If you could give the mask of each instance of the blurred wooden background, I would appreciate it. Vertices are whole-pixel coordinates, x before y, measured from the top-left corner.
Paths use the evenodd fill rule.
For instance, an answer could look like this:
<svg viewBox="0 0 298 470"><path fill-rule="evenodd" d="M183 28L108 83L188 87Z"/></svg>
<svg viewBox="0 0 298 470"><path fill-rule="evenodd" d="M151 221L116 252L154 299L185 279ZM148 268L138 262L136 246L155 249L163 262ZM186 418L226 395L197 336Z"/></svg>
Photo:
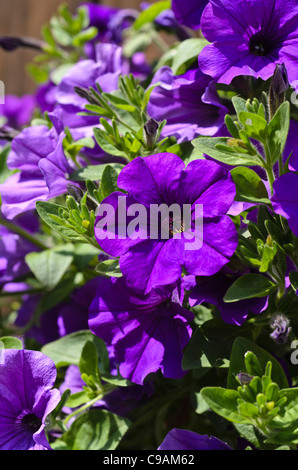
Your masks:
<svg viewBox="0 0 298 470"><path fill-rule="evenodd" d="M28 36L41 38L40 30L43 25L47 23L52 15L57 11L57 7L62 3L67 3L73 13L79 4L84 3L85 0L0 0L0 35L15 36ZM32 80L28 75L25 68L27 63L30 62L36 53L26 49L20 49L10 53L4 51L0 48L0 80L4 82L5 86L6 94L12 94L21 95L25 93L30 93L34 91L35 85ZM92 2L122 8L134 8L138 9L142 1L136 0L103 0L98 2Z"/></svg>

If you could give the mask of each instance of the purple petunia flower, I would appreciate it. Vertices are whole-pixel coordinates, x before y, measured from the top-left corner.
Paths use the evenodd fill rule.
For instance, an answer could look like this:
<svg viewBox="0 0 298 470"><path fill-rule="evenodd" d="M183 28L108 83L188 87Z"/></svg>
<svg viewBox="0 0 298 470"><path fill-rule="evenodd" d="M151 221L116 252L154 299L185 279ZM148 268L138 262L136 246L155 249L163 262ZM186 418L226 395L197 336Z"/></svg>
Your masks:
<svg viewBox="0 0 298 470"><path fill-rule="evenodd" d="M138 16L138 11L133 9L118 8L110 7L106 5L98 5L88 2L81 5L87 7L90 23L89 21L89 26L95 26L98 30L98 36L91 42L106 42L118 44L121 44L123 37L123 31L131 26ZM89 42L87 46L89 46Z"/></svg>
<svg viewBox="0 0 298 470"><path fill-rule="evenodd" d="M221 450L233 450L227 444L213 436L201 435L191 431L174 428L167 435L164 440L158 448L158 450Z"/></svg>
<svg viewBox="0 0 298 470"><path fill-rule="evenodd" d="M92 332L104 340L108 346L113 346L114 350L115 361L119 363L119 371L121 376L137 384L142 384L147 376L160 370L166 378L180 378L186 373L182 369L182 351L190 339L191 329L188 323L193 320L193 314L181 306L181 296L180 289L168 287L154 290L147 295L140 294L128 287L123 277L118 279L112 278L98 278L98 289L89 311L89 327Z"/></svg>
<svg viewBox="0 0 298 470"><path fill-rule="evenodd" d="M172 9L174 13L176 18L180 23L189 27L193 29L199 29L201 22L201 16L204 9L208 3L208 0L172 0Z"/></svg>
<svg viewBox="0 0 298 470"><path fill-rule="evenodd" d="M97 91L97 83L104 92L110 93L117 90L120 74L126 74L130 72L130 65L127 60L123 57L121 48L115 44L101 43L96 45L96 56L94 60L92 59L81 60L66 73L57 88L56 93L57 108L61 111L64 125L69 127L75 139L88 136L93 136L93 128L99 124L99 120L98 116L78 116L78 113L85 112L85 107L88 101L75 92L75 87L80 87L88 90L91 86Z"/></svg>
<svg viewBox="0 0 298 470"><path fill-rule="evenodd" d="M31 95L27 94L20 97L13 95L5 95L5 104L0 104L0 117L5 118L5 124L10 127L16 129L22 129L22 127L29 124L31 119L33 116L33 112L37 105L35 97Z"/></svg>
<svg viewBox="0 0 298 470"><path fill-rule="evenodd" d="M266 80L273 76L276 64L284 64L288 71L289 82L293 83L298 77L297 68L298 52L298 5L296 0L240 0L236 2L229 0L210 0L202 15L201 21L202 33L211 44L206 46L199 56L199 65L203 72L211 76L221 83L230 84L234 77L245 75Z"/></svg>
<svg viewBox="0 0 298 470"><path fill-rule="evenodd" d="M41 111L41 113L50 112L54 111L54 110L56 103L56 87L58 86L51 81L48 81L37 88L35 95L37 103Z"/></svg>
<svg viewBox="0 0 298 470"><path fill-rule="evenodd" d="M56 378L56 369L52 360L40 352L27 350L11 350L0 350L0 450L52 450L45 434L46 418L55 408L60 400L60 391L53 388Z"/></svg>
<svg viewBox="0 0 298 470"><path fill-rule="evenodd" d="M4 183L0 185L0 191L2 199L2 205L1 210L5 217L11 219L20 214L29 210L35 209L36 201L40 200L44 201L56 197L65 193L68 182L68 175L74 171L74 164L69 162L64 153L63 146L63 142L65 135L59 123L53 119L53 123L58 126L50 129L47 126L41 125L25 128L12 142L12 148L7 160L7 164L10 169L20 170L8 178Z"/></svg>
<svg viewBox="0 0 298 470"><path fill-rule="evenodd" d="M188 71L184 75L174 76L172 71L169 67L165 66L159 69L155 75L151 84L161 83L154 88L151 94L147 109L150 116L157 121L168 120L161 135L165 136L176 136L178 143L189 141L201 135L213 136L220 130L224 123L224 117L227 112L226 107L222 105L219 98L216 90L214 81L209 77L205 75L198 69Z"/></svg>
<svg viewBox="0 0 298 470"><path fill-rule="evenodd" d="M183 266L189 274L208 276L215 274L227 263L237 247L237 234L235 226L230 217L226 215L235 197L235 185L229 173L218 164L207 160L193 160L186 168L184 163L176 154L162 153L143 158L138 157L122 170L118 179L118 187L129 193L114 192L104 200L99 210L104 212L98 215L95 226L95 236L103 251L113 257L120 257L120 267L129 285L146 293L158 286L171 284L180 279ZM136 204L141 205L140 229L131 227L132 215ZM186 215L190 220L188 225L181 215L185 208L190 209ZM174 203L178 211L170 216L171 207ZM162 210L165 206L169 213L162 215ZM113 209L105 215L104 207ZM168 228L168 236L163 236L163 230ZM203 215L196 212L198 208L203 210ZM156 221L160 212L162 220ZM135 230L130 235L130 229Z"/></svg>
<svg viewBox="0 0 298 470"><path fill-rule="evenodd" d="M298 176L295 172L290 172L283 175L276 180L273 184L274 193L272 199L271 199L274 211L279 214L285 217L288 221L289 225L295 236L298 236Z"/></svg>
<svg viewBox="0 0 298 470"><path fill-rule="evenodd" d="M177 18L172 9L163 10L155 19L154 22L157 28L165 29L165 30L175 34L180 41L190 38L190 34L186 27L181 24L181 21ZM145 10L152 5L147 2L141 2L140 7L141 11Z"/></svg>
<svg viewBox="0 0 298 470"><path fill-rule="evenodd" d="M285 163L286 159L290 156L289 163L289 169L294 171L298 171L298 144L297 140L298 126L298 121L291 119L290 122L289 133L288 133L286 145L283 154L283 159Z"/></svg>
<svg viewBox="0 0 298 470"><path fill-rule="evenodd" d="M245 321L249 313L259 314L267 308L267 297L249 299L231 303L227 303L223 300L226 293L229 288L237 279L241 277L241 273L234 273L225 267L221 271L213 276L207 277L197 277L196 279L192 279L193 283L189 296L189 301L191 308L204 302L217 306L224 322L241 326ZM186 277L193 278L192 276L188 276ZM188 284L191 279L187 280Z"/></svg>

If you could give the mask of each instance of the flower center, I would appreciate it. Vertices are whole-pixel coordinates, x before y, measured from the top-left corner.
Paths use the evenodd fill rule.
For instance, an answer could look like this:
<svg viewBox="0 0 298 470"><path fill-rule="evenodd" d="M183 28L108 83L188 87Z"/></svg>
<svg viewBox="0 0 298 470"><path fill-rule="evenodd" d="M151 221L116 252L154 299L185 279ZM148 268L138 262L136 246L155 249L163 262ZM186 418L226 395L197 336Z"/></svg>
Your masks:
<svg viewBox="0 0 298 470"><path fill-rule="evenodd" d="M269 38L265 36L263 32L260 31L252 36L250 39L249 44L250 52L255 55L260 56L265 56L269 54L271 52L272 48L272 44Z"/></svg>
<svg viewBox="0 0 298 470"><path fill-rule="evenodd" d="M181 233L184 231L184 227L183 220L182 221L180 220L176 221L173 217L169 217L169 234L171 239L175 234L180 233Z"/></svg>
<svg viewBox="0 0 298 470"><path fill-rule="evenodd" d="M30 414L27 414L23 417L21 422L23 426L25 426L29 431L33 433L37 432L40 427L42 423L41 419L32 413L28 413Z"/></svg>

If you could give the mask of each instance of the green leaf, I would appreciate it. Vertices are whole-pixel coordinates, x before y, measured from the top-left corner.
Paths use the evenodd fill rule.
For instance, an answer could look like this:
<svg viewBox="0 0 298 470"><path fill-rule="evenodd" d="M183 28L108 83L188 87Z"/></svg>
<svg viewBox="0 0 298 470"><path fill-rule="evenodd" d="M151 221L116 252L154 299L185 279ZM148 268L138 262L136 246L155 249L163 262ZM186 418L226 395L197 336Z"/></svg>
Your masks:
<svg viewBox="0 0 298 470"><path fill-rule="evenodd" d="M81 357L85 344L89 341L93 342L96 347L100 361L99 368L101 372L109 372L109 358L104 341L94 335L88 330L82 330L63 337L53 342L47 344L42 347L42 352L53 360L57 368L67 366L73 364L79 366Z"/></svg>
<svg viewBox="0 0 298 470"><path fill-rule="evenodd" d="M238 117L240 112L245 112L247 111L246 100L238 96L234 96L233 98L232 96L232 102L236 112L236 113Z"/></svg>
<svg viewBox="0 0 298 470"><path fill-rule="evenodd" d="M53 290L49 291L45 291L42 295L37 308L39 315L49 310L57 305L68 297L78 285L81 281L81 279L77 280L77 276L79 279L81 275L79 272L74 278L72 274L70 278L69 276L61 281Z"/></svg>
<svg viewBox="0 0 298 470"><path fill-rule="evenodd" d="M241 327L227 324L219 319L213 319L207 321L195 330L184 352L183 362L182 365L184 370L190 370L198 368L225 367L229 367L229 360L234 340L239 334L251 336L250 330L245 326Z"/></svg>
<svg viewBox="0 0 298 470"><path fill-rule="evenodd" d="M81 374L86 374L93 377L97 379L99 378L98 369L98 355L97 350L95 344L91 341L87 341L84 346L82 352L79 362L79 367Z"/></svg>
<svg viewBox="0 0 298 470"><path fill-rule="evenodd" d="M67 401L65 405L70 408L75 408L80 406L86 403L91 400L90 399L88 393L85 391L80 391L82 392L78 392L69 396Z"/></svg>
<svg viewBox="0 0 298 470"><path fill-rule="evenodd" d="M47 290L52 290L59 282L72 263L74 258L74 247L71 243L66 245L58 246L52 249L45 250L41 252L32 252L25 256L26 263L35 276Z"/></svg>
<svg viewBox="0 0 298 470"><path fill-rule="evenodd" d="M289 130L290 122L290 103L287 101L280 106L274 116L270 122L268 126L268 143L270 150L271 156L271 160L273 164L277 161L282 154L286 143Z"/></svg>
<svg viewBox="0 0 298 470"><path fill-rule="evenodd" d="M125 387L132 386L133 384L133 383L126 379L125 379L119 375L120 376L116 376L109 374L104 374L100 377L102 377L102 380L118 387Z"/></svg>
<svg viewBox="0 0 298 470"><path fill-rule="evenodd" d="M0 350L3 349L16 349L20 350L23 349L23 345L21 340L15 337L9 336L2 336L4 337L0 337ZM0 357L1 359L1 355Z"/></svg>
<svg viewBox="0 0 298 470"><path fill-rule="evenodd" d="M267 122L262 116L249 112L241 111L238 116L239 120L243 125L246 132L249 137L260 140L263 140L266 134L267 126Z"/></svg>
<svg viewBox="0 0 298 470"><path fill-rule="evenodd" d="M110 277L122 277L122 272L121 272L118 259L110 259L101 263L96 266L96 272L102 275L104 275Z"/></svg>
<svg viewBox="0 0 298 470"><path fill-rule="evenodd" d="M185 64L193 60L196 60L199 54L208 43L207 39L201 38L191 38L183 41L178 45L174 59L172 65L172 70L174 75L179 75L179 69ZM183 69L181 72L183 73Z"/></svg>
<svg viewBox="0 0 298 470"><path fill-rule="evenodd" d="M16 173L16 170L9 170L7 166L7 158L11 150L11 145L9 144L1 148L0 153L0 184L4 183L7 179L9 177L15 173Z"/></svg>
<svg viewBox="0 0 298 470"><path fill-rule="evenodd" d="M83 270L91 261L96 260L100 253L101 253L100 250L93 246L88 244L80 244L73 247L75 248L74 257L74 263L78 269L79 270Z"/></svg>
<svg viewBox="0 0 298 470"><path fill-rule="evenodd" d="M70 450L113 450L117 448L122 438L129 428L130 422L126 419L115 415L105 410L100 410L95 408L90 410L77 418L71 426L69 430L63 435L63 440L67 445Z"/></svg>
<svg viewBox="0 0 298 470"><path fill-rule="evenodd" d="M50 414L51 419L55 419L58 417L66 403L71 393L70 389L66 389L63 393L61 397L60 401L55 408Z"/></svg>
<svg viewBox="0 0 298 470"><path fill-rule="evenodd" d="M228 142L230 141L230 137L200 137L192 141L193 146L198 149L205 154L208 155L216 160L226 164L235 166L239 165L252 166L261 166L261 162L257 156L246 153L242 153L233 150L233 147L228 147ZM224 151L221 146L227 147L229 148Z"/></svg>
<svg viewBox="0 0 298 470"><path fill-rule="evenodd" d="M74 47L79 48L84 46L84 44L90 41L95 38L98 34L98 29L92 26L87 29L82 31L79 33L74 37L72 42Z"/></svg>
<svg viewBox="0 0 298 470"><path fill-rule="evenodd" d="M51 73L51 80L55 85L59 85L66 74L75 64L76 63L65 63L67 64L63 64L55 68Z"/></svg>
<svg viewBox="0 0 298 470"><path fill-rule="evenodd" d="M260 274L249 273L242 276L236 280L228 290L225 295L224 300L226 302L236 302L245 299L253 298L258 297L264 297L270 294L274 290L276 289L276 285L266 277Z"/></svg>
<svg viewBox="0 0 298 470"><path fill-rule="evenodd" d="M260 202L270 204L270 201L268 197L268 193L264 184L262 180L256 172L249 168L243 167L239 167L235 168L230 171L231 175L236 186L236 196L235 200L239 201L248 202Z"/></svg>
<svg viewBox="0 0 298 470"><path fill-rule="evenodd" d="M102 129L96 128L94 130L94 135L99 146L107 153L111 155L118 156L127 157L127 155L124 151L119 149L105 138L105 133ZM90 179L92 178L87 178Z"/></svg>
<svg viewBox="0 0 298 470"><path fill-rule="evenodd" d="M77 170L70 175L70 179L73 181L85 181L89 180L94 181L100 181L107 166L109 166L113 168L119 174L122 169L124 165L118 163L112 164L114 163L110 163L107 165L104 164L100 165L93 165L87 166L78 170Z"/></svg>
<svg viewBox="0 0 298 470"><path fill-rule="evenodd" d="M244 356L245 368L248 374L252 376L257 376L262 377L263 373L261 366L256 355L251 351L247 351Z"/></svg>
<svg viewBox="0 0 298 470"><path fill-rule="evenodd" d="M135 34L130 37L124 42L123 47L123 55L128 58L131 58L137 52L141 51L145 51L147 48L151 43L153 39L153 32L155 35L155 31L154 33L151 29L148 31L139 31Z"/></svg>
<svg viewBox="0 0 298 470"><path fill-rule="evenodd" d="M237 390L226 389L218 387L206 387L201 390L202 397L208 404L212 410L229 421L237 423L246 424L251 424L251 420L242 416L238 413L238 403L237 401L239 397Z"/></svg>
<svg viewBox="0 0 298 470"><path fill-rule="evenodd" d="M294 271L292 271L289 273L289 277L291 285L294 291L297 292L298 290L298 272Z"/></svg>
<svg viewBox="0 0 298 470"><path fill-rule="evenodd" d="M245 354L250 351L255 354L261 367L264 375L268 361L272 363L272 380L278 384L280 388L288 388L288 380L282 367L278 361L268 352L252 341L246 338L239 336L241 337L236 338L232 348L227 386L231 389L238 389L239 383L236 379L237 374L240 372L245 372Z"/></svg>
<svg viewBox="0 0 298 470"><path fill-rule="evenodd" d="M133 26L135 30L138 30L143 26L148 23L152 23L156 19L158 15L164 11L164 10L171 9L171 1L169 0L165 0L167 1L160 1L153 4L144 10L139 16L135 22Z"/></svg>
<svg viewBox="0 0 298 470"><path fill-rule="evenodd" d="M137 110L135 106L131 105L128 101L114 93L115 94L109 93L102 93L102 95L103 97L108 99L116 108L125 110L129 112L136 112Z"/></svg>
<svg viewBox="0 0 298 470"><path fill-rule="evenodd" d="M117 182L119 174L116 169L111 166L112 165L106 165L101 179L101 184L100 189L104 198L108 196L112 193L119 190L118 185L117 187Z"/></svg>
<svg viewBox="0 0 298 470"><path fill-rule="evenodd" d="M263 440L264 442L264 435L259 432L257 428L252 425L249 425L234 423L234 426L242 437L255 446L255 447L264 449L265 450L278 450L274 447L269 445L264 445Z"/></svg>
<svg viewBox="0 0 298 470"><path fill-rule="evenodd" d="M76 243L86 243L86 239L81 235L79 234L73 229L67 225L62 225L63 220L59 217L59 209L61 208L66 209L54 203L39 201L36 204L36 209L39 215L50 227L56 231L65 238ZM61 220L61 224L59 221Z"/></svg>

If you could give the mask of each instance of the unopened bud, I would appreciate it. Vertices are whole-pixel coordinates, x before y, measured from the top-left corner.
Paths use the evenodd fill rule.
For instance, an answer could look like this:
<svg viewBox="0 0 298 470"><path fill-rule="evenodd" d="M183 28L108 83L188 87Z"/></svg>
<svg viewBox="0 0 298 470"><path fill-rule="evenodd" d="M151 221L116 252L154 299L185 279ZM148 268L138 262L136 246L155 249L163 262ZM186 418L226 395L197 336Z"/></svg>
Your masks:
<svg viewBox="0 0 298 470"><path fill-rule="evenodd" d="M79 204L84 194L82 190L78 187L74 185L70 184L68 184L67 187L68 194L74 198Z"/></svg>
<svg viewBox="0 0 298 470"><path fill-rule="evenodd" d="M6 126L2 126L4 127L0 128L0 139L3 140L12 141L19 133L20 132L12 128Z"/></svg>
<svg viewBox="0 0 298 470"><path fill-rule="evenodd" d="M272 78L269 93L269 101L270 118L271 120L278 108L285 100L285 93L289 86L288 76L286 68L284 64L277 64L275 70L274 74Z"/></svg>
<svg viewBox="0 0 298 470"><path fill-rule="evenodd" d="M37 50L42 51L44 46L45 46L44 42L38 39L29 37L16 37L4 36L0 36L0 47L5 50L9 52L11 52L21 47L29 48Z"/></svg>
<svg viewBox="0 0 298 470"><path fill-rule="evenodd" d="M99 106L100 104L94 95L87 89L79 86L75 86L74 89L75 92L82 98L89 102L90 104Z"/></svg>
<svg viewBox="0 0 298 470"><path fill-rule="evenodd" d="M151 118L145 125L144 128L146 139L147 146L149 149L153 148L156 142L156 138L158 129L159 129L159 125L155 120Z"/></svg>

